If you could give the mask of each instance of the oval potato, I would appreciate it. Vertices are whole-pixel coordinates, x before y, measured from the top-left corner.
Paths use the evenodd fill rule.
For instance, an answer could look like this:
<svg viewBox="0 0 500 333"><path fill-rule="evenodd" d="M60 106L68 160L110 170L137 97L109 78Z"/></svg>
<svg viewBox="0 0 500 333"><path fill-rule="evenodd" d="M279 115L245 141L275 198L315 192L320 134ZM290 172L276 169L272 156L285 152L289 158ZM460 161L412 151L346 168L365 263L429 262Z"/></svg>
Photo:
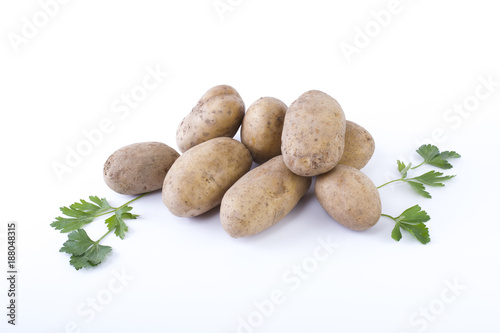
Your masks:
<svg viewBox="0 0 500 333"><path fill-rule="evenodd" d="M276 156L281 155L281 138L285 116L288 108L283 102L278 99L271 97L263 97L254 102L248 109L244 116L241 129L241 142L248 148L252 155L255 162L261 164Z"/></svg>
<svg viewBox="0 0 500 333"><path fill-rule="evenodd" d="M286 115L283 128L281 149L285 163L290 170L298 175L305 176L313 176L327 172L337 165L341 158L344 150L344 141L346 122L344 112L336 100L323 92L312 90L301 95L289 108Z"/></svg>
<svg viewBox="0 0 500 333"><path fill-rule="evenodd" d="M233 137L237 132L241 124L245 111L245 106L243 101L237 91L229 85L220 85L212 88L203 95L197 104L187 116L182 121L177 130L176 140L179 148L182 153L195 146L201 143L217 137Z"/></svg>
<svg viewBox="0 0 500 333"><path fill-rule="evenodd" d="M346 121L345 143L343 156L339 162L341 164L351 166L359 170L363 168L369 161L373 155L375 150L375 143L373 138L369 132L361 126L351 121Z"/></svg>
<svg viewBox="0 0 500 333"><path fill-rule="evenodd" d="M139 194L154 191L162 188L163 181L168 171L179 155L174 149L165 144L157 142L144 142L128 145L117 150L108 158L104 165L103 175L106 184L117 193L131 195Z"/></svg>
<svg viewBox="0 0 500 333"><path fill-rule="evenodd" d="M250 170L252 163L252 158L250 153L243 144L231 138L216 138L200 144L190 149L185 153L173 164L164 181L162 196L163 201L172 214L181 217L191 217L200 215L219 205L225 192L241 177Z"/></svg>
<svg viewBox="0 0 500 333"><path fill-rule="evenodd" d="M315 193L321 205L331 217L341 224L350 229L359 231L368 229L377 223L381 215L381 202L378 190L370 179L360 171L355 168L340 164L327 173L318 176L315 185Z"/></svg>
<svg viewBox="0 0 500 333"><path fill-rule="evenodd" d="M309 189L311 182L311 178L298 176L290 171L284 163L282 156L277 156L249 172L241 178L227 191L222 200L220 212L221 223L225 231L232 237L243 237L256 234L272 226L286 216L296 205Z"/></svg>

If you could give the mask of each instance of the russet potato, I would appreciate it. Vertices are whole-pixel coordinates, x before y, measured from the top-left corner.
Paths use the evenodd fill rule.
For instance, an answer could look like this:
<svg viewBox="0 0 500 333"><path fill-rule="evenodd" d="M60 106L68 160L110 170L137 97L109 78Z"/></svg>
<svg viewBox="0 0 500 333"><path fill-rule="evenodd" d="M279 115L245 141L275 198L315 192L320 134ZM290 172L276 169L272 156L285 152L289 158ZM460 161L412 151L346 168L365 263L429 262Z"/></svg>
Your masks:
<svg viewBox="0 0 500 333"><path fill-rule="evenodd" d="M182 153L195 146L201 143L217 137L233 137L237 132L241 124L245 111L245 106L243 101L237 91L229 85L220 85L212 88L207 91L188 115L186 115L177 129L176 137L177 145Z"/></svg>
<svg viewBox="0 0 500 333"><path fill-rule="evenodd" d="M291 104L286 114L282 135L282 144L281 149L285 163L290 170L299 176L314 176L327 172L337 165L343 155L346 121L344 113L338 102L327 94L320 91L312 90L303 94Z"/></svg>
<svg viewBox="0 0 500 333"><path fill-rule="evenodd" d="M260 232L272 226L285 217L297 204L310 188L311 178L299 176L291 172L284 163L282 156L277 156L249 172L241 178L227 191L222 200L220 211L221 224L226 232L231 236L236 238L249 236Z"/></svg>
<svg viewBox="0 0 500 333"><path fill-rule="evenodd" d="M331 217L341 224L350 229L360 231L368 229L375 225L381 217L381 202L379 192L371 180L364 174L356 168L340 164L328 172L317 177L315 185L315 193L321 205Z"/></svg>
<svg viewBox="0 0 500 333"><path fill-rule="evenodd" d="M255 162L261 164L276 156L281 155L281 138L285 116L288 108L282 101L272 97L263 97L254 102L248 109L243 119L241 130L241 142L248 148L252 155Z"/></svg>
<svg viewBox="0 0 500 333"><path fill-rule="evenodd" d="M164 180L162 194L163 201L172 214L181 217L191 217L200 215L219 205L225 192L241 177L250 170L252 163L252 158L250 153L242 143L231 138L223 137L210 140L195 146L179 157L170 169Z"/></svg>
<svg viewBox="0 0 500 333"><path fill-rule="evenodd" d="M154 191L162 188L164 178L172 165L179 156L179 153L167 145L159 142L144 142L129 145L121 148L116 151L109 157L105 163L103 173L105 183L114 191L121 194L134 195Z"/></svg>

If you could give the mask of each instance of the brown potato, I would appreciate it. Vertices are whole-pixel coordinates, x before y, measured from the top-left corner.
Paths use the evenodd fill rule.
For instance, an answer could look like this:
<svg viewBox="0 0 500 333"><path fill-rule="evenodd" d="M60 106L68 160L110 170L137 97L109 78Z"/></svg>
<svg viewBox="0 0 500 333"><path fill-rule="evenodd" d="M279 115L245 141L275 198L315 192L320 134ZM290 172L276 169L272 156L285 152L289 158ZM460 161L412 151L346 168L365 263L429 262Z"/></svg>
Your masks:
<svg viewBox="0 0 500 333"><path fill-rule="evenodd" d="M164 203L173 214L180 217L191 217L200 215L219 205L225 192L241 177L250 170L252 163L252 158L250 153L243 144L231 138L216 138L200 144L190 149L185 153L173 164L164 181L163 186L162 198Z"/></svg>
<svg viewBox="0 0 500 333"><path fill-rule="evenodd" d="M313 176L327 172L337 165L341 158L344 150L344 141L346 122L344 112L336 100L323 92L313 90L303 94L289 107L285 118L282 136L282 152L285 163L290 170L298 175L305 176Z"/></svg>
<svg viewBox="0 0 500 333"><path fill-rule="evenodd" d="M375 143L373 138L368 131L359 125L351 121L346 121L345 143L344 152L339 164L351 166L359 170L363 168L370 160L375 150Z"/></svg>
<svg viewBox="0 0 500 333"><path fill-rule="evenodd" d="M252 155L255 162L261 164L276 156L281 155L281 138L284 120L287 109L287 106L281 101L272 97L263 97L253 103L248 109L243 119L241 131L241 142L248 148Z"/></svg>
<svg viewBox="0 0 500 333"><path fill-rule="evenodd" d="M315 193L321 205L331 217L341 224L350 229L359 231L368 229L377 223L381 215L381 202L378 190L370 179L360 171L355 168L348 166L339 164L332 170L317 177L315 188Z"/></svg>
<svg viewBox="0 0 500 333"><path fill-rule="evenodd" d="M306 193L311 183L311 178L301 177L291 172L284 163L282 156L277 156L249 172L241 178L227 191L222 200L220 212L221 223L226 232L233 237L243 237L256 234L272 226L286 216Z"/></svg>
<svg viewBox="0 0 500 333"><path fill-rule="evenodd" d="M105 163L103 172L105 183L114 191L121 194L134 195L153 191L162 188L163 181L168 171L179 155L174 149L162 143L156 142L143 142L129 145L121 148L116 151L109 157Z"/></svg>
<svg viewBox="0 0 500 333"><path fill-rule="evenodd" d="M237 132L241 124L245 111L245 106L243 101L237 91L233 88L227 85L221 85L212 88L203 95L197 104L187 116L182 121L178 127L176 136L177 144L181 152L184 152L198 144L217 137L233 137Z"/></svg>

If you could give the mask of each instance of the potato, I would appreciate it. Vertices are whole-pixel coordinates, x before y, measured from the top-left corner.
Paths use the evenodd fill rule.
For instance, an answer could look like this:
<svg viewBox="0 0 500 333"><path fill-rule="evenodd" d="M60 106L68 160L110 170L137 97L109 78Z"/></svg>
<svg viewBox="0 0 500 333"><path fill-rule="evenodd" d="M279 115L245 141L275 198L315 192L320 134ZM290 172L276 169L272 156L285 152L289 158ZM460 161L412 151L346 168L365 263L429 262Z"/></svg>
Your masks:
<svg viewBox="0 0 500 333"><path fill-rule="evenodd" d="M381 202L378 190L370 179L360 171L355 168L340 164L332 170L317 177L315 188L315 193L321 205L331 217L341 224L350 229L359 231L368 229L377 223L381 215Z"/></svg>
<svg viewBox="0 0 500 333"><path fill-rule="evenodd" d="M217 137L233 137L237 132L241 124L245 111L245 106L243 101L237 91L232 87L225 85L221 85L212 88L203 95L197 104L187 116L182 121L177 130L177 145L182 153L193 147L201 143Z"/></svg>
<svg viewBox="0 0 500 333"><path fill-rule="evenodd" d="M281 138L284 120L287 109L286 104L276 98L268 97L263 97L253 103L248 109L244 116L241 131L241 142L248 148L252 155L255 162L261 164L276 156L281 155Z"/></svg>
<svg viewBox="0 0 500 333"><path fill-rule="evenodd" d="M346 121L345 143L344 152L339 164L347 165L355 168L359 170L363 168L370 160L375 150L375 143L373 138L368 131L359 125L351 121Z"/></svg>
<svg viewBox="0 0 500 333"><path fill-rule="evenodd" d="M160 142L144 142L129 145L121 148L116 151L109 157L105 163L103 172L105 183L114 191L121 194L134 195L154 191L162 188L163 181L170 168L179 155L174 149Z"/></svg>
<svg viewBox="0 0 500 333"><path fill-rule="evenodd" d="M344 112L336 100L323 92L313 90L303 94L290 106L285 118L282 136L282 144L281 148L285 164L293 172L301 176L313 176L327 172L337 165L341 158L344 150L344 141L346 122Z"/></svg>
<svg viewBox="0 0 500 333"><path fill-rule="evenodd" d="M225 138L216 138L200 144L190 149L174 163L164 180L162 196L163 201L172 214L181 217L191 217L200 215L219 205L225 192L241 177L250 170L252 163L252 158L250 153L243 144L233 139Z"/></svg>
<svg viewBox="0 0 500 333"><path fill-rule="evenodd" d="M220 214L222 226L229 235L236 238L253 235L270 227L287 215L307 192L311 183L311 178L301 177L291 172L284 163L282 156L277 156L249 172L241 178L227 191L222 200Z"/></svg>

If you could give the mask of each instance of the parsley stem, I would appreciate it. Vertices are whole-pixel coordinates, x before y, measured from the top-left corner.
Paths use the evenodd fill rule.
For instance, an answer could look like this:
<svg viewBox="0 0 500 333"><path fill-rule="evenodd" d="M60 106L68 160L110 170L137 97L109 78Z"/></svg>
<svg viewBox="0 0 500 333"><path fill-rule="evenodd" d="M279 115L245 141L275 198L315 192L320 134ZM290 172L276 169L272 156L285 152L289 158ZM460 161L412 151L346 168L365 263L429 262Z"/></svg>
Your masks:
<svg viewBox="0 0 500 333"><path fill-rule="evenodd" d="M386 217L393 220L394 222L398 223L398 219L392 216L385 214L381 214L381 216Z"/></svg>
<svg viewBox="0 0 500 333"><path fill-rule="evenodd" d="M109 229L111 230L107 230L109 231L107 232L100 238L95 242L95 244L99 244L102 239L106 237L109 233L110 233L115 229Z"/></svg>
<svg viewBox="0 0 500 333"><path fill-rule="evenodd" d="M116 208L112 207L111 206L112 210L107 211L97 215L94 217L99 217L107 214L115 212L118 209Z"/></svg>
<svg viewBox="0 0 500 333"><path fill-rule="evenodd" d="M377 187L377 189L379 189L385 186L394 182L400 181L404 181L404 179L402 178L398 179L396 179L383 184Z"/></svg>
<svg viewBox="0 0 500 333"><path fill-rule="evenodd" d="M146 195L148 193L144 193L133 199L118 207L114 207L110 206L111 210L101 213L103 214L96 215L96 217L99 217L110 213L115 212L121 208L122 208Z"/></svg>
<svg viewBox="0 0 500 333"><path fill-rule="evenodd" d="M412 170L417 168L423 165L424 163L425 165L425 161L423 162L418 165L411 168Z"/></svg>
<svg viewBox="0 0 500 333"><path fill-rule="evenodd" d="M126 206L131 203L139 199L147 194L148 193L144 193L129 201L117 208L111 207L113 210L106 212L96 216L96 217L108 214L112 212L115 212L121 208ZM107 231L104 235L95 242L95 244L99 244L100 241L104 238L110 233L116 229L117 228L114 228Z"/></svg>
<svg viewBox="0 0 500 333"><path fill-rule="evenodd" d="M126 206L135 201L141 198L147 194L148 193L144 193L135 198L129 201L117 208L115 209L117 210L124 207L125 206Z"/></svg>
<svg viewBox="0 0 500 333"><path fill-rule="evenodd" d="M115 212L121 208L139 199L147 194L148 193L145 193L129 201L118 208L110 207L114 209L113 210L106 212L96 216L96 217L108 214L112 212ZM94 244L99 244L101 240L107 236L110 233L116 229L117 228L114 228L107 231L102 237L97 240Z"/></svg>

